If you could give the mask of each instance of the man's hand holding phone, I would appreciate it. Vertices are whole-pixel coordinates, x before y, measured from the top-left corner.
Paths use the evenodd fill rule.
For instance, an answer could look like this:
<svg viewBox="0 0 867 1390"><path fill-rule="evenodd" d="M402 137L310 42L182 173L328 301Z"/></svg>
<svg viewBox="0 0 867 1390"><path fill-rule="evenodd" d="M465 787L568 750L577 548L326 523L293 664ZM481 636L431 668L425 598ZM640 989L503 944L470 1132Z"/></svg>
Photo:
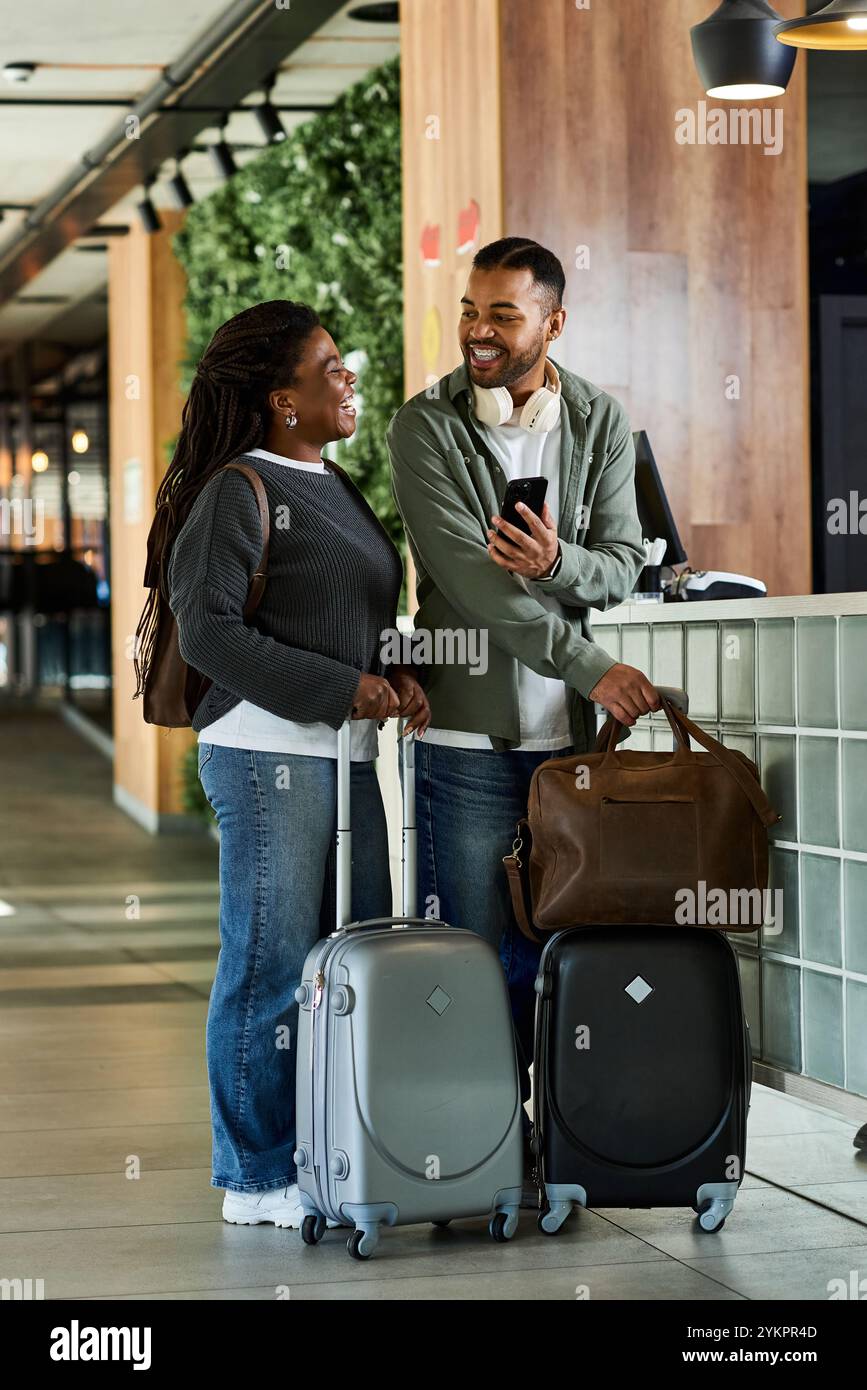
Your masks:
<svg viewBox="0 0 867 1390"><path fill-rule="evenodd" d="M549 574L557 559L559 548L556 523L546 502L539 517L521 501L515 507L531 530L526 534L500 516L495 514L491 519L493 529L487 533L489 555L500 567L524 578L541 579Z"/></svg>

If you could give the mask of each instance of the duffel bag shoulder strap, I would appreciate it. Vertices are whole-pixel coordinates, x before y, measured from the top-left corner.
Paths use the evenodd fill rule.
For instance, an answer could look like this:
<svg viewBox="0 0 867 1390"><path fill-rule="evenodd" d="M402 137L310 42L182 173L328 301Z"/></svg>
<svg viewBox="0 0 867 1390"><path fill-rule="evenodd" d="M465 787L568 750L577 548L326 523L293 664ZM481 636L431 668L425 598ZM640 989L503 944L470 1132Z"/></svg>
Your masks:
<svg viewBox="0 0 867 1390"><path fill-rule="evenodd" d="M681 728L707 751L739 784L765 827L769 827L782 819L781 815L774 809L757 780L737 757L721 743L696 724L685 714L667 701L663 701L667 714L680 724Z"/></svg>
<svg viewBox="0 0 867 1390"><path fill-rule="evenodd" d="M527 859L532 847L532 838L528 822L524 818L518 822L516 835L511 855L502 858L506 872L515 918L523 935L536 944L544 943L545 938L537 934L532 922L532 906L527 867Z"/></svg>

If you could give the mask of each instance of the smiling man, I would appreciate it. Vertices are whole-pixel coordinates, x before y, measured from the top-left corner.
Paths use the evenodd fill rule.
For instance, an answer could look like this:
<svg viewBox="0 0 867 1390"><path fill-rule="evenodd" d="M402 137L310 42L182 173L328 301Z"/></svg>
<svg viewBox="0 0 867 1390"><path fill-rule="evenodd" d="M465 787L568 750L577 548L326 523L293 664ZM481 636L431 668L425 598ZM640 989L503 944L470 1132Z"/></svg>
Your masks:
<svg viewBox="0 0 867 1390"><path fill-rule="evenodd" d="M416 752L419 889L422 901L434 899L444 920L476 931L500 949L509 980L518 1037L527 1058L531 1055L533 981L538 955L514 927L502 860L526 806L531 774L548 757L590 749L595 738L595 700L629 726L660 703L644 673L615 661L593 642L586 610L605 609L627 598L645 561L634 488L634 454L630 427L621 405L598 388L549 361L548 349L564 330L564 271L555 254L524 238L505 238L477 252L463 298L459 334L464 364L399 409L388 432L395 495L419 575L416 630L481 629L488 635L488 667L483 674L461 666L434 665L424 674L433 722ZM500 512L509 480L544 476L548 487L540 517L522 508L530 535L503 521Z"/></svg>

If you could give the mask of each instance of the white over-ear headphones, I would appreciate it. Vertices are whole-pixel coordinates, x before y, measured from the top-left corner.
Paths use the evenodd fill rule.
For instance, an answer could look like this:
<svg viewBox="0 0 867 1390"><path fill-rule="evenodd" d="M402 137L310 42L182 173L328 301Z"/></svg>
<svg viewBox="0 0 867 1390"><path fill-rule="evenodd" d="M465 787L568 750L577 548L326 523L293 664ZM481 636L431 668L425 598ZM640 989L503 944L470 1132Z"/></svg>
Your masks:
<svg viewBox="0 0 867 1390"><path fill-rule="evenodd" d="M560 382L558 373L552 363L546 359L545 365L546 385L535 391L521 409L519 423L522 428L530 432L547 433L556 426L560 413ZM481 423L491 426L501 426L510 420L515 408L510 392L505 387L485 388L472 382L475 413Z"/></svg>

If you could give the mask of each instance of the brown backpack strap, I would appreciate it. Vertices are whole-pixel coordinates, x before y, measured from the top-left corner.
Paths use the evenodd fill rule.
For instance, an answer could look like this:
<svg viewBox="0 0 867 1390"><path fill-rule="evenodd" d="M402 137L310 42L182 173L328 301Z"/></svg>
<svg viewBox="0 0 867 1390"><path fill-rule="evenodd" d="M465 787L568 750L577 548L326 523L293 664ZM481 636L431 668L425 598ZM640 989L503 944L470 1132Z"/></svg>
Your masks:
<svg viewBox="0 0 867 1390"><path fill-rule="evenodd" d="M506 871L515 919L523 935L538 945L546 939L537 934L532 923L532 910L526 864L526 858L522 858L522 853L528 855L532 845L531 834L526 820L522 820L518 822L516 838L513 845L512 854L503 858L503 864Z"/></svg>
<svg viewBox="0 0 867 1390"><path fill-rule="evenodd" d="M270 513L267 494L261 477L257 470L251 465L239 462L233 462L224 466L226 470L231 469L244 475L252 486L257 502L262 532L262 551L257 569L252 577L243 613L245 623L249 621L255 613L263 597L267 581L270 541Z"/></svg>

